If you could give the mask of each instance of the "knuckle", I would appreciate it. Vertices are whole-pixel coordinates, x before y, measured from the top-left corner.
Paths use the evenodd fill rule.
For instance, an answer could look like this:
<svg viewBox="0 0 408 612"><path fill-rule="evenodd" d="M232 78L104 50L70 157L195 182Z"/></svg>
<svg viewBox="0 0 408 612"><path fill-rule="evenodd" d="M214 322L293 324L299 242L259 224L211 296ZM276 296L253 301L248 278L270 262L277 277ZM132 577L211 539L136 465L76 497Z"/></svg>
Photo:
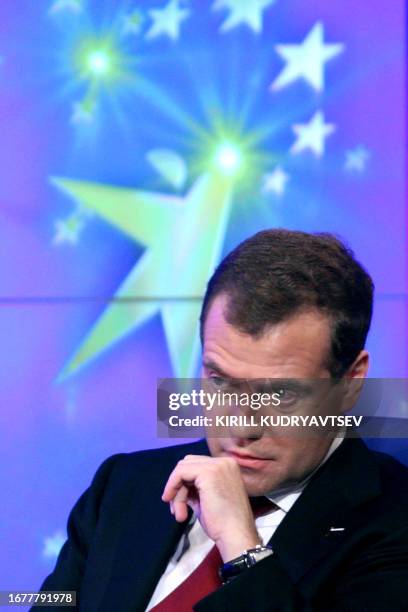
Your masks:
<svg viewBox="0 0 408 612"><path fill-rule="evenodd" d="M233 466L235 467L237 465L235 460L231 457L225 457L221 459L225 464L225 465L229 466Z"/></svg>
<svg viewBox="0 0 408 612"><path fill-rule="evenodd" d="M216 465L213 466L217 471L220 470L229 472L234 471L238 467L236 462L233 458L229 457L221 457L217 459Z"/></svg>
<svg viewBox="0 0 408 612"><path fill-rule="evenodd" d="M239 467L237 463L233 458L229 457L227 457L226 459L225 457L226 463L226 465L230 471L237 472L239 472Z"/></svg>
<svg viewBox="0 0 408 612"><path fill-rule="evenodd" d="M218 469L218 465L216 461L213 461L209 462L203 466L203 470L211 473L212 472L217 470Z"/></svg>

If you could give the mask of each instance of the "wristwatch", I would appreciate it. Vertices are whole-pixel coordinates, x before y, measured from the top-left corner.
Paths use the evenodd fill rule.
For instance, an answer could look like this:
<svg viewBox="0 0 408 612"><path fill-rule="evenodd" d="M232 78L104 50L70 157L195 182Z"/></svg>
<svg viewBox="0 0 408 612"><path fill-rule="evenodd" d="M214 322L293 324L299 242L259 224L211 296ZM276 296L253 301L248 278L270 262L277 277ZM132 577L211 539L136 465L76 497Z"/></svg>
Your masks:
<svg viewBox="0 0 408 612"><path fill-rule="evenodd" d="M273 549L269 546L258 545L254 548L246 550L240 556L225 563L219 570L219 574L221 579L224 584L237 576L247 569L251 567L261 560L273 554Z"/></svg>

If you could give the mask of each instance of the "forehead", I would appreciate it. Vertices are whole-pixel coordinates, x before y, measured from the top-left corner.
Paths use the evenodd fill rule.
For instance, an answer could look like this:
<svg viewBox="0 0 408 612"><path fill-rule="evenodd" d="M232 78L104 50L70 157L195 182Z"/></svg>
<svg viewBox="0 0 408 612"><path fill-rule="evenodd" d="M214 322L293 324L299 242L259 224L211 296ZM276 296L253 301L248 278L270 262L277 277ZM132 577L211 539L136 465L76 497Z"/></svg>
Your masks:
<svg viewBox="0 0 408 612"><path fill-rule="evenodd" d="M203 359L204 367L217 366L223 373L235 378L305 377L316 378L328 376L327 361L330 349L330 328L328 318L317 310L299 312L289 319L274 325L269 326L261 336L255 338L242 332L227 322L224 315L227 301L226 296L217 296L209 308L204 328Z"/></svg>

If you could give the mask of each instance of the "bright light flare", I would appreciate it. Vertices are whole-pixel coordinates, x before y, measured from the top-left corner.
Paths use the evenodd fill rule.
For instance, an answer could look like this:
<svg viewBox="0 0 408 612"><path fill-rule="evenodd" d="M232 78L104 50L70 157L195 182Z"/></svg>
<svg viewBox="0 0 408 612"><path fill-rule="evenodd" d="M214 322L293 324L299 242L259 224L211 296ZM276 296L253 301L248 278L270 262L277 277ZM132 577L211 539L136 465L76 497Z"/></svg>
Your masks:
<svg viewBox="0 0 408 612"><path fill-rule="evenodd" d="M95 50L90 52L88 56L86 61L87 65L89 71L96 76L101 76L105 75L110 72L112 65L112 59L109 53L103 50Z"/></svg>
<svg viewBox="0 0 408 612"><path fill-rule="evenodd" d="M225 142L218 147L216 151L214 160L218 168L225 174L229 176L236 174L240 169L242 165L242 154L239 147L229 142Z"/></svg>
<svg viewBox="0 0 408 612"><path fill-rule="evenodd" d="M128 59L110 37L100 38L84 38L75 50L74 61L74 66L79 76L84 79L95 82L106 83L111 83L118 80L123 76L127 69L127 63Z"/></svg>

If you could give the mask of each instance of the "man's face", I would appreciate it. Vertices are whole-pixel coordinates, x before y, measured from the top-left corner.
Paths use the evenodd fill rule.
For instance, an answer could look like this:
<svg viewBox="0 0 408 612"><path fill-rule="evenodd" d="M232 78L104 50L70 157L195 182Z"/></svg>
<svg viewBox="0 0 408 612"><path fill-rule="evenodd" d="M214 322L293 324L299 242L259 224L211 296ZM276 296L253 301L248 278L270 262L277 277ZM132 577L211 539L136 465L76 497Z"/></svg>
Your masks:
<svg viewBox="0 0 408 612"><path fill-rule="evenodd" d="M203 378L214 377L245 379L266 379L270 378L293 379L330 379L330 374L327 368L327 363L330 352L330 331L328 319L316 310L297 314L288 320L269 327L262 336L256 339L239 331L225 320L224 313L226 298L220 295L215 298L209 310L205 324L203 354ZM280 487L300 481L318 465L326 453L333 438L333 434L314 436L296 436L259 432L255 436L243 437L250 433L230 429L228 437L216 437L208 436L207 441L212 457L232 457L238 462L248 495L261 495ZM336 414L336 407L331 407L330 414Z"/></svg>

